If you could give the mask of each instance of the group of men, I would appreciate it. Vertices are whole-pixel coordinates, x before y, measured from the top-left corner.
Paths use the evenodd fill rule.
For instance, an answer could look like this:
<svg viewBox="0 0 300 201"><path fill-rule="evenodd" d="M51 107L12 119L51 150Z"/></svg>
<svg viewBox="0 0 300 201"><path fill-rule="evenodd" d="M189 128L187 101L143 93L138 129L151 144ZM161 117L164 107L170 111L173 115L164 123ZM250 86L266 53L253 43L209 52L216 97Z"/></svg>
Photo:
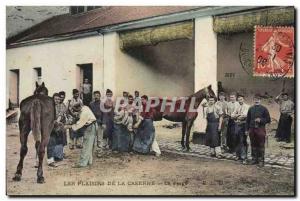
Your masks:
<svg viewBox="0 0 300 201"><path fill-rule="evenodd" d="M64 148L67 144L67 133L69 133L69 149L77 148L81 149L80 160L72 167L85 167L92 164L94 145L96 145L99 152L110 149L115 152L124 151L130 152L134 151L139 153L148 154L152 150L158 157L161 153L155 138L155 130L153 124L153 116L151 111L145 112L146 103L149 98L145 95L139 98L139 92L135 90L135 98L127 92L122 93L124 100L117 111L115 109L115 102L113 99L113 92L108 88L104 97L102 99L100 91L93 91L94 100L90 102L83 101L80 96L80 90L73 89L73 97L64 104L65 92L54 93L53 98L56 110L56 118L54 128L50 136L49 143L47 147L48 165L53 167L57 167L57 162L63 160L66 156L64 153ZM138 111L132 104L141 103L142 111ZM118 129L121 125L124 130L118 137ZM125 140L118 140L121 139L128 139L128 143L123 144ZM125 133L125 138L121 136Z"/></svg>
<svg viewBox="0 0 300 201"><path fill-rule="evenodd" d="M74 167L84 167L92 164L93 149L96 141L99 152L109 149L115 152L123 151L130 152L134 151L140 153L147 154L152 150L158 157L161 153L155 138L155 129L153 123L153 114L151 110L147 111L145 110L148 99L146 95L140 97L138 91L135 91L134 97L127 92L123 92L123 99L117 110L115 110L116 104L113 98L113 92L108 88L104 98L98 90L93 92L93 101L87 101L88 93L82 96L86 101L81 100L79 90L73 88L73 97L64 104L65 92L54 93L53 97L56 109L56 119L54 128L51 134L47 150L49 166L56 167L56 162L61 160L65 157L64 148L67 144L67 129L69 132L69 147L71 150L75 148L82 149L79 161ZM257 94L253 98L254 103L251 107L244 102L244 96L240 94L231 93L227 102L225 92L220 92L218 102L211 96L207 103L202 105L204 108L204 115L207 120L206 135L206 145L211 148L211 155L214 157L222 158L224 152L235 153L236 160L240 160L243 164L257 164L260 166L264 166L264 159L266 135L266 124L271 122L269 111L265 106L261 105L261 95ZM289 98L287 93L282 93L277 96L275 100L280 106L280 118L276 134L277 141L282 141L290 143L292 118L294 111L294 104ZM247 138L250 137L252 161L248 161L247 157L248 149ZM138 109L136 103L140 103L141 110ZM86 92L92 88L86 86ZM88 85L87 79L84 84Z"/></svg>
<svg viewBox="0 0 300 201"><path fill-rule="evenodd" d="M209 98L209 102L202 105L205 107L204 114L207 120L206 137L206 145L211 148L211 155L215 157L222 158L224 152L234 153L236 157L236 160L240 160L244 164L256 164L260 166L264 166L264 159L266 135L266 124L271 122L269 111L265 106L261 105L261 94L255 94L253 101L254 103L251 107L244 102L244 96L241 94L231 93L229 96L229 101L226 101L226 95L224 92L220 92L218 102L213 97ZM288 143L291 141L291 132L292 118L294 111L294 103L289 98L287 93L282 93L277 96L275 100L280 106L280 118L276 134L277 141L284 141ZM251 152L252 160L248 161L247 157L248 149L247 139L249 135L251 146Z"/></svg>

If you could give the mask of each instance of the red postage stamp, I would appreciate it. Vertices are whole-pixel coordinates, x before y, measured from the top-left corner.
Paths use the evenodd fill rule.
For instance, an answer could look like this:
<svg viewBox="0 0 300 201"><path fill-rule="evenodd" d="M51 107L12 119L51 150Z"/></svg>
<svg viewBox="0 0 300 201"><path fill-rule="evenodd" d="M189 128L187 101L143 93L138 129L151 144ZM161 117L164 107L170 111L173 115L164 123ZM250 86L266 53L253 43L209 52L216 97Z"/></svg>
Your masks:
<svg viewBox="0 0 300 201"><path fill-rule="evenodd" d="M294 77L294 27L273 27L255 26L254 47L254 63L253 76L265 76L270 77L274 76L287 77Z"/></svg>

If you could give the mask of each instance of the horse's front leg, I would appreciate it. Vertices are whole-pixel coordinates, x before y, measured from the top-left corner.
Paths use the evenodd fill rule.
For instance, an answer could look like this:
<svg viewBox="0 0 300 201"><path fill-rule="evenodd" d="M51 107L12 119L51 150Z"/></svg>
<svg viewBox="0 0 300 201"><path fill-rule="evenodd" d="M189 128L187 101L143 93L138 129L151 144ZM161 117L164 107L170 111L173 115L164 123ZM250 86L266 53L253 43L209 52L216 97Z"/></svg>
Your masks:
<svg viewBox="0 0 300 201"><path fill-rule="evenodd" d="M186 122L184 122L186 121L182 122L182 137L181 142L182 148L183 150L187 147L185 147L184 139L186 132Z"/></svg>
<svg viewBox="0 0 300 201"><path fill-rule="evenodd" d="M193 123L194 120L189 120L187 121L186 130L186 147L188 152L192 150L191 149L189 145L190 141L190 133Z"/></svg>

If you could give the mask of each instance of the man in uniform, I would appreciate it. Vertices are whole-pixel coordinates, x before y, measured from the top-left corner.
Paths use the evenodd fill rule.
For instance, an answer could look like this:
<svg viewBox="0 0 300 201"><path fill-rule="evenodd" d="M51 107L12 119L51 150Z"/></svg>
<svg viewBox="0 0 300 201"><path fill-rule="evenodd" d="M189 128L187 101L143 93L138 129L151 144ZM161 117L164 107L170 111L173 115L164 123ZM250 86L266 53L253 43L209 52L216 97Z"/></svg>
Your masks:
<svg viewBox="0 0 300 201"><path fill-rule="evenodd" d="M100 106L101 102L101 95L100 91L94 91L94 102L93 100L90 104L90 108L95 116L96 118L97 123L98 127L97 134L97 147L101 149L105 147L107 144L104 143L103 134L103 130L102 126L103 116Z"/></svg>
<svg viewBox="0 0 300 201"><path fill-rule="evenodd" d="M251 148L252 160L251 164L257 164L261 167L264 166L265 143L266 132L265 125L270 122L270 117L269 112L267 108L261 105L261 99L259 94L254 95L254 105L250 107L247 114L246 123L246 130L249 135L251 144Z"/></svg>
<svg viewBox="0 0 300 201"><path fill-rule="evenodd" d="M107 145L111 148L112 144L112 136L114 121L113 123L114 113L114 108L115 104L113 100L113 92L109 89L107 89L106 92L106 96L103 101L103 104L101 104L101 107L103 107L103 118L102 116L103 121L102 124L103 128L104 142L107 141Z"/></svg>

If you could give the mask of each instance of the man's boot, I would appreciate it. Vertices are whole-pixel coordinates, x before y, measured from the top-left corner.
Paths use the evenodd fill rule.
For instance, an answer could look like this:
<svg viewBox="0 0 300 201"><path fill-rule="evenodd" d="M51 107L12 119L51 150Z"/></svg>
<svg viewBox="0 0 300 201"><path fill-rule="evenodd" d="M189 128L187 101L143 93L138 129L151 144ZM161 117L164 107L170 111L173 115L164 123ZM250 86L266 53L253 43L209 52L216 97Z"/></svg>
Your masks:
<svg viewBox="0 0 300 201"><path fill-rule="evenodd" d="M258 152L258 167L264 167L264 149L259 149Z"/></svg>
<svg viewBox="0 0 300 201"><path fill-rule="evenodd" d="M251 154L252 156L252 160L248 163L251 165L258 164L258 156L257 149L256 148L252 148Z"/></svg>

